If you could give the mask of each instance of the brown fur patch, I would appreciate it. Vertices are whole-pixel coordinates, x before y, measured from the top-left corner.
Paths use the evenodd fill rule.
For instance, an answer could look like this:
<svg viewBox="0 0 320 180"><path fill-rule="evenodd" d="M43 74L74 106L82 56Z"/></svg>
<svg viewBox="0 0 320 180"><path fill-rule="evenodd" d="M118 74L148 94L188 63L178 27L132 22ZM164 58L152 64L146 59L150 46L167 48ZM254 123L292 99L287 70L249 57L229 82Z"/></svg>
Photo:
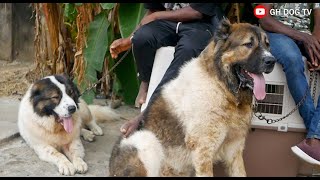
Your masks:
<svg viewBox="0 0 320 180"><path fill-rule="evenodd" d="M162 169L162 173L161 176L164 177L184 177L189 176L194 174L194 172L192 169L191 172L186 173L182 172L178 172L175 170L176 169L170 166L166 166Z"/></svg>
<svg viewBox="0 0 320 180"><path fill-rule="evenodd" d="M35 82L32 87L30 99L31 104L32 103L35 113L36 113L40 116L47 116L54 115L53 110L59 103L62 97L62 93L60 89L48 78L44 78Z"/></svg>
<svg viewBox="0 0 320 180"><path fill-rule="evenodd" d="M208 161L206 162L201 164L200 167L200 171L203 172L208 172L206 173L210 174L214 175L210 172L212 172L213 166L212 161Z"/></svg>
<svg viewBox="0 0 320 180"><path fill-rule="evenodd" d="M136 148L129 146L124 147L120 148L120 138L116 143L116 144L112 151L109 166L109 173L112 178L112 176L129 177L143 177L147 176L147 172L143 164L140 160L138 156L138 153Z"/></svg>
<svg viewBox="0 0 320 180"><path fill-rule="evenodd" d="M146 117L143 119L146 119L145 126L145 128L153 132L165 147L170 146L177 146L184 145L184 133L181 125L179 122L178 118L174 115L172 114L168 108L168 106L161 95L155 99L154 103L150 106L150 110L146 113Z"/></svg>

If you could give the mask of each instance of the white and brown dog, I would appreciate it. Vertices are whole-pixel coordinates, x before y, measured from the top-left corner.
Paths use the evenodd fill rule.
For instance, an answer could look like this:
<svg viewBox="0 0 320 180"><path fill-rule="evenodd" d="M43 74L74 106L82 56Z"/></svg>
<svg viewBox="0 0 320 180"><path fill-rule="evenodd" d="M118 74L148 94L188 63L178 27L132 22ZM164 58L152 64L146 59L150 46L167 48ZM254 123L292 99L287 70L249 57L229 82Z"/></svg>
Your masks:
<svg viewBox="0 0 320 180"><path fill-rule="evenodd" d="M269 73L273 70L275 59L270 52L267 35L261 28L248 24L232 24L227 20L223 20L214 37L198 57L191 60L180 69L178 77L168 82L147 109L144 119L145 123L143 128L125 139L120 139L115 145L110 160L109 168L110 176L213 176L213 165L220 160L225 164L229 176L246 176L243 158L243 153L245 142L252 116L252 101L253 95L258 99L263 99L266 94L263 73Z"/></svg>
<svg viewBox="0 0 320 180"><path fill-rule="evenodd" d="M108 107L93 105L87 105L79 96L79 91L73 82L67 76L61 75L55 75L43 78L32 84L29 88L21 101L18 117L18 125L20 134L30 147L36 152L40 159L53 163L58 167L60 174L67 175L73 175L77 172L84 173L88 170L87 164L83 160L85 153L83 145L80 138L80 133L86 141L93 141L95 135L103 135L102 129L97 125L96 121L102 121L114 119L120 119L118 115Z"/></svg>

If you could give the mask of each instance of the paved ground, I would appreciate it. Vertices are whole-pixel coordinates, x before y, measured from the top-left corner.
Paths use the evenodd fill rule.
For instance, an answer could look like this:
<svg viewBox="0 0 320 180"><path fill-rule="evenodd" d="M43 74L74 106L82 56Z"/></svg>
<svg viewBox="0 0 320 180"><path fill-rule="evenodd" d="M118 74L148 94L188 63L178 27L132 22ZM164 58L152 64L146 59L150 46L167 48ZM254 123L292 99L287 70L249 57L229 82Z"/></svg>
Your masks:
<svg viewBox="0 0 320 180"><path fill-rule="evenodd" d="M17 120L18 110L20 101L16 98L2 98L0 100L0 177L6 176L23 177L30 176L35 177L61 176L58 172L57 166L40 160L33 150L27 146L23 139L19 135L16 122ZM85 176L94 177L103 177L108 176L108 165L111 152L114 143L120 135L119 128L126 120L120 120L118 121L106 122L100 124L104 132L104 136L97 136L94 142L89 142L83 141L86 154L84 160L87 162L89 170L86 174L76 174L75 177L81 177ZM116 111L124 117L128 119L138 114L140 110L127 106L120 106ZM314 169L313 176L319 177L320 174L318 169ZM99 104L104 104L100 100Z"/></svg>
<svg viewBox="0 0 320 180"><path fill-rule="evenodd" d="M10 98L0 98L0 144L6 141L12 137L14 137L18 136L18 129L16 123L17 119L18 109L20 101L18 99Z"/></svg>
<svg viewBox="0 0 320 180"><path fill-rule="evenodd" d="M8 98L0 98L0 177L3 176L62 176L58 173L58 169L54 165L40 160L31 148L30 149L19 135L16 123L19 104L19 100ZM104 132L104 136L97 136L94 142L90 142L83 141L86 154L84 160L87 162L89 170L86 174L77 174L74 176L108 176L108 163L113 144L117 139L120 134L119 132L119 128L125 121L120 119L119 121L107 122L100 124ZM132 117L139 113L139 110L126 106L122 106L114 111L121 113L122 117L128 118Z"/></svg>

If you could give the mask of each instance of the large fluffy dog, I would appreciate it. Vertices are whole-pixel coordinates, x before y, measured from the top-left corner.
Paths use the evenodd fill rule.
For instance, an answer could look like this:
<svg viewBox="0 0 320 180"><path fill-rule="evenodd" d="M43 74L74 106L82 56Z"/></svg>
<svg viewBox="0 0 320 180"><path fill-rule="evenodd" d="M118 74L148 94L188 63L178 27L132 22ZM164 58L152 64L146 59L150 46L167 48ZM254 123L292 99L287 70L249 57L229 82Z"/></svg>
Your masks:
<svg viewBox="0 0 320 180"><path fill-rule="evenodd" d="M143 129L134 133L126 139L119 140L114 147L110 160L109 169L110 176L213 176L213 165L218 161L223 161L230 176L246 176L244 164L242 157L246 138L252 116L252 98L254 94L257 99L263 99L266 94L263 73L270 73L273 69L275 60L269 51L269 45L267 36L259 27L248 24L232 24L227 20L223 20L213 39L198 57L193 59L181 68L178 77L171 81L162 89L160 94L147 110L145 117L145 124Z"/></svg>
<svg viewBox="0 0 320 180"><path fill-rule="evenodd" d="M29 88L21 101L18 118L18 125L20 133L30 147L34 149L40 159L53 163L58 167L60 173L64 175L73 175L77 172L80 173L85 173L88 169L87 165L83 160L85 153L80 137L80 132L85 140L92 141L95 135L103 135L102 129L96 124L96 120L99 121L119 118L117 114L107 107L92 105L87 105L84 100L80 99L78 89L68 77L60 75L46 77L33 83ZM84 129L85 126L90 130Z"/></svg>

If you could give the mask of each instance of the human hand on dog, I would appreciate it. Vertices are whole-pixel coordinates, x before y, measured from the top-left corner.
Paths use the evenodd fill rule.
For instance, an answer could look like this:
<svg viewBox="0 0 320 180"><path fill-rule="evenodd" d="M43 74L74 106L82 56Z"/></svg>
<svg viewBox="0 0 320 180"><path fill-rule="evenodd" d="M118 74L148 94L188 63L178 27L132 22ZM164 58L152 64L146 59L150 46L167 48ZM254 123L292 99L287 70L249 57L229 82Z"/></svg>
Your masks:
<svg viewBox="0 0 320 180"><path fill-rule="evenodd" d="M135 131L138 127L139 123L133 122L129 122L121 126L120 131L123 135L124 138L126 138Z"/></svg>
<svg viewBox="0 0 320 180"><path fill-rule="evenodd" d="M142 116L143 117L141 114L139 115L133 119L127 122L120 127L120 131L123 135L124 138L126 138L130 135L135 131L138 129L139 125L142 120Z"/></svg>
<svg viewBox="0 0 320 180"><path fill-rule="evenodd" d="M131 38L121 38L119 39L118 39L112 42L112 44L110 46L110 53L112 58L116 59L120 53L129 49L130 48L131 48L132 43L130 39Z"/></svg>

